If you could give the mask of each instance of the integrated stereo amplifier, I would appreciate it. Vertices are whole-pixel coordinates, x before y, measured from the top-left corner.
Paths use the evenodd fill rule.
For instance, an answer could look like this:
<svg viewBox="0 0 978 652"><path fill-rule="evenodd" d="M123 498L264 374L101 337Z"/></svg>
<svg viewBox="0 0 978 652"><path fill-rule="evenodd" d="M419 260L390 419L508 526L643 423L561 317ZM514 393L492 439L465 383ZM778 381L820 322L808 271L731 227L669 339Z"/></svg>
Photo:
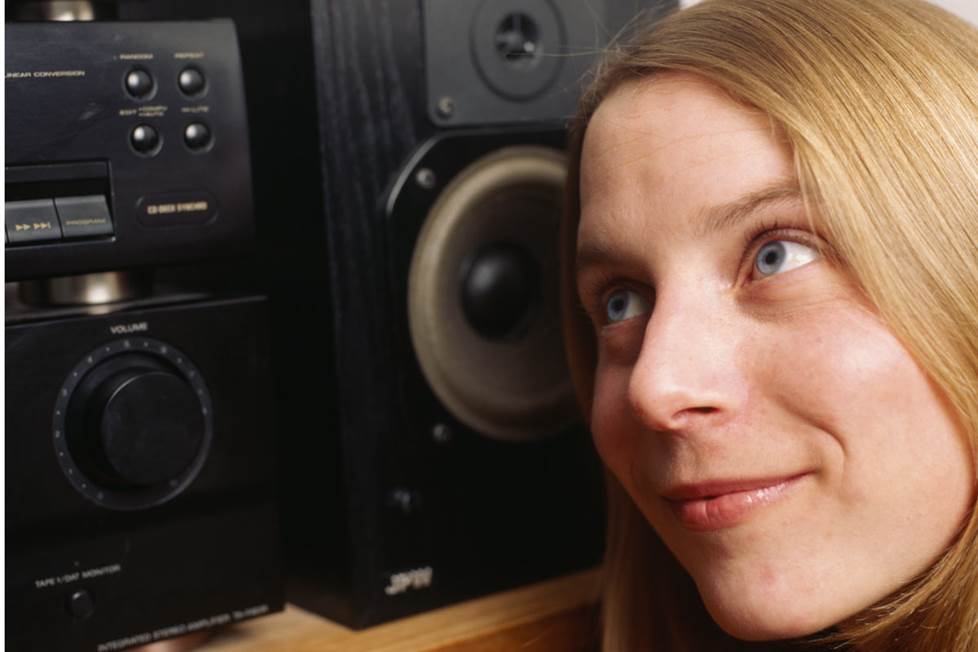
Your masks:
<svg viewBox="0 0 978 652"><path fill-rule="evenodd" d="M6 291L5 484L7 649L113 651L199 631L282 609L283 601L275 488L266 298L248 286L233 292L204 287L193 270L233 255L241 261L254 244L248 129L236 32L229 19L194 22L8 23L6 27ZM160 280L181 276L190 281L174 287Z"/></svg>

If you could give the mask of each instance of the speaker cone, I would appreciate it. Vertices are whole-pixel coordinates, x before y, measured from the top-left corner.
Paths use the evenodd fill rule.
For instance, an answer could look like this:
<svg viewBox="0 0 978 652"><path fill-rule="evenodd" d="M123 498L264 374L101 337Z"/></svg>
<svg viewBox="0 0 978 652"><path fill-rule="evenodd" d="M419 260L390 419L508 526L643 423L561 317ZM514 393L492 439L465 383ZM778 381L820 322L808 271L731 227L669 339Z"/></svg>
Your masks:
<svg viewBox="0 0 978 652"><path fill-rule="evenodd" d="M409 326L414 349L426 379L439 399L460 421L479 433L499 440L520 441L535 440L556 434L578 419L573 392L564 358L559 307L557 237L566 164L563 154L541 146L515 146L501 149L472 163L448 184L430 210L415 245L408 281Z"/></svg>

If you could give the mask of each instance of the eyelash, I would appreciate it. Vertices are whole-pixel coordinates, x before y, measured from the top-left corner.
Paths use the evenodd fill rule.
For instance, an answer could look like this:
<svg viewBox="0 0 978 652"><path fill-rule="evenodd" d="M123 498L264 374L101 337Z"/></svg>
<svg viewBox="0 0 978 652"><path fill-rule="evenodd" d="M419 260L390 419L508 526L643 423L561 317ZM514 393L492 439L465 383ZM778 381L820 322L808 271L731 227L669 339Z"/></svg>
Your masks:
<svg viewBox="0 0 978 652"><path fill-rule="evenodd" d="M741 267L754 258L760 249L771 242L778 240L791 240L816 250L821 255L825 254L816 235L806 232L799 232L798 228L788 227L775 219L768 221L762 222L746 233L743 241L744 257L741 263ZM749 269L754 269L752 264Z"/></svg>
<svg viewBox="0 0 978 652"><path fill-rule="evenodd" d="M760 222L752 229L745 233L742 244L742 248L747 252L752 248L761 235L777 232L785 230L784 225L775 219L767 221Z"/></svg>

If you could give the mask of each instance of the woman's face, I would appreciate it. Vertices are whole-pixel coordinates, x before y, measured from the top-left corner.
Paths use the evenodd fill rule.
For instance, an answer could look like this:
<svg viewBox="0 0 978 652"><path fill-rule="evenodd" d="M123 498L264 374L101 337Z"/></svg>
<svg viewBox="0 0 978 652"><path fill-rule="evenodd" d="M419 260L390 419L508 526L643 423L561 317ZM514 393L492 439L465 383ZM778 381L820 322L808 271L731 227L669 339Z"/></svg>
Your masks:
<svg viewBox="0 0 978 652"><path fill-rule="evenodd" d="M581 219L578 237L578 290L596 329L599 350L591 423L600 455L695 582L711 615L730 635L755 640L803 636L838 623L888 596L934 563L951 542L974 502L973 472L963 430L941 395L844 274L817 252L830 244L811 231L798 196L791 155L765 116L736 103L707 83L691 76L673 74L621 86L600 105L587 130L581 167Z"/></svg>

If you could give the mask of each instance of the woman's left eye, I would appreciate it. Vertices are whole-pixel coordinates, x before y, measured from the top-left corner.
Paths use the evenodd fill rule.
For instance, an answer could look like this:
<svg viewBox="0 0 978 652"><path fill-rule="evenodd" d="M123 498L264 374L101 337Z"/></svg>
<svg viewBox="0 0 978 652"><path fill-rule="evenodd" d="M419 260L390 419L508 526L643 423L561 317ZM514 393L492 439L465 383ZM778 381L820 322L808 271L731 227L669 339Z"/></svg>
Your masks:
<svg viewBox="0 0 978 652"><path fill-rule="evenodd" d="M768 277L800 267L818 258L820 254L815 248L789 240L774 240L761 247L756 253L753 268L755 275L762 277Z"/></svg>
<svg viewBox="0 0 978 652"><path fill-rule="evenodd" d="M607 298L605 308L607 323L615 323L627 320L650 311L651 307L648 301L641 295L633 290L621 288L615 291Z"/></svg>

